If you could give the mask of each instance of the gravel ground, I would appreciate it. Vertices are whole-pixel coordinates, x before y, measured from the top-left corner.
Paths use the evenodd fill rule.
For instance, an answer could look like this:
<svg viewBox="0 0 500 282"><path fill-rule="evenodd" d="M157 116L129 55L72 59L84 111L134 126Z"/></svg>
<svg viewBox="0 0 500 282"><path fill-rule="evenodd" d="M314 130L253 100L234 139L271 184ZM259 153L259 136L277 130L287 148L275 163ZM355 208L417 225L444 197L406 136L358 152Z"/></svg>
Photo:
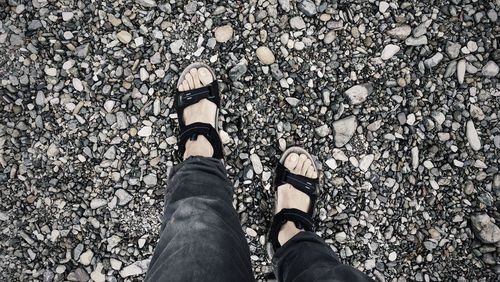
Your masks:
<svg viewBox="0 0 500 282"><path fill-rule="evenodd" d="M308 148L322 162L324 186L318 206L318 231L343 260L380 281L492 281L500 278L499 154L500 144L499 24L500 1L455 0L447 1L355 1L287 0L215 1L212 5L197 1L137 1L0 0L0 281L105 281L142 280L158 236L164 189L170 168L177 163L175 152L177 118L172 106L172 91L181 69L194 60L210 63L220 77L224 99L221 122L228 172L235 185L235 203L250 245L255 275L262 280L272 271L263 244L271 216L273 197L269 186L273 167L280 152L295 144Z"/></svg>

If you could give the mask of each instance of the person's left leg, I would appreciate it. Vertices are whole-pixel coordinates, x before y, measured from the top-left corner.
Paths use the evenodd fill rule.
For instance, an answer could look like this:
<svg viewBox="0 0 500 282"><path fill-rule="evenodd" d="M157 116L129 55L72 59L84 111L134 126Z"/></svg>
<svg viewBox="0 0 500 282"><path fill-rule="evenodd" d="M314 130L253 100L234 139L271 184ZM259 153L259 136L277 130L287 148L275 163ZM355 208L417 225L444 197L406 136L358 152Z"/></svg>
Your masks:
<svg viewBox="0 0 500 282"><path fill-rule="evenodd" d="M208 139L203 135L187 140L183 154L184 161L173 168L167 184L164 215L159 241L155 249L145 281L253 281L249 249L240 224L239 217L232 204L233 187L220 160L211 157L215 151ZM199 123L209 124L215 128L216 105L207 99L203 99L183 109L179 118L187 125ZM179 91L188 91L195 89L202 94L214 79L210 71L205 67L191 70L179 83Z"/></svg>
<svg viewBox="0 0 500 282"><path fill-rule="evenodd" d="M220 161L212 158L198 157L191 157L172 169L167 186L164 215L160 238L155 249L145 281L253 281L249 249L240 224L239 217L232 204L233 188L226 175L226 171Z"/></svg>

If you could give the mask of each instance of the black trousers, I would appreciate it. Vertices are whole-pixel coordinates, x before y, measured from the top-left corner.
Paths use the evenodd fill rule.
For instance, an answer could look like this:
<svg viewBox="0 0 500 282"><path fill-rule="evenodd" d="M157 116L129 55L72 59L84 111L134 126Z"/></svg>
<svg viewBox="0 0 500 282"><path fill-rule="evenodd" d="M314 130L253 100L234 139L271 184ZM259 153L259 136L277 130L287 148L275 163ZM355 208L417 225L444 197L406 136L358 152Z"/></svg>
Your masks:
<svg viewBox="0 0 500 282"><path fill-rule="evenodd" d="M241 227L238 215L232 204L233 187L227 176L223 164L218 160L211 158L191 157L172 169L166 192L164 215L160 237L150 263L145 281L254 281L251 265L249 249ZM301 232L276 251L273 260L274 270L279 281L371 281L368 277L354 268L340 263L333 252L320 237L311 232Z"/></svg>

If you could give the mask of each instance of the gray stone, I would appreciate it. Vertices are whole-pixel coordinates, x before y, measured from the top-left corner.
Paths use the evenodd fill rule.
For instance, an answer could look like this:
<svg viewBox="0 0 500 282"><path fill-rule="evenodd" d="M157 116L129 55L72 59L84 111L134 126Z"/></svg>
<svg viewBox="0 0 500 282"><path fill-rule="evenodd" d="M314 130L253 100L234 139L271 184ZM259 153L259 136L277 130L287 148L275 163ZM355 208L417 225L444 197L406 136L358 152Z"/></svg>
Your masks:
<svg viewBox="0 0 500 282"><path fill-rule="evenodd" d="M114 146L111 146L104 154L104 156L105 158L110 160L114 160L116 156L116 150Z"/></svg>
<svg viewBox="0 0 500 282"><path fill-rule="evenodd" d="M355 116L350 116L343 119L333 122L332 125L334 135L335 145L337 147L342 147L350 141L350 140L353 136L356 130L357 126L357 120Z"/></svg>
<svg viewBox="0 0 500 282"><path fill-rule="evenodd" d="M485 243L492 244L496 243L500 241L500 228L496 224L492 222L491 218L486 214L479 214L471 216L471 222L474 233L481 241Z"/></svg>
<svg viewBox="0 0 500 282"><path fill-rule="evenodd" d="M331 132L329 127L325 124L320 126L316 128L315 127L315 132L320 138L328 136Z"/></svg>
<svg viewBox="0 0 500 282"><path fill-rule="evenodd" d="M477 132L474 125L473 121L469 120L467 123L466 128L466 133L467 139L471 148L476 151L479 151L481 148L481 142Z"/></svg>
<svg viewBox="0 0 500 282"><path fill-rule="evenodd" d="M412 30L410 26L408 25L404 25L392 29L388 31L387 32L388 35L394 38L402 40L406 39L410 34Z"/></svg>
<svg viewBox="0 0 500 282"><path fill-rule="evenodd" d="M127 204L128 203L133 199L132 195L125 190L120 188L121 189L116 190L115 195L118 199L118 205L122 206Z"/></svg>
<svg viewBox="0 0 500 282"><path fill-rule="evenodd" d="M230 69L229 73L229 77L230 77L232 81L237 81L247 72L247 68L246 64L243 64L241 63L234 66L234 67Z"/></svg>
<svg viewBox="0 0 500 282"><path fill-rule="evenodd" d="M147 187L148 186L155 186L157 183L157 178L156 174L149 174L145 176L144 176L143 180Z"/></svg>
<svg viewBox="0 0 500 282"><path fill-rule="evenodd" d="M426 45L428 42L427 38L424 34L424 36L418 37L419 38L409 37L405 40L405 44L409 46L415 46Z"/></svg>
<svg viewBox="0 0 500 282"><path fill-rule="evenodd" d="M460 52L461 46L459 43L449 42L447 42L446 51L446 52L451 59L454 59L458 57Z"/></svg>
<svg viewBox="0 0 500 282"><path fill-rule="evenodd" d="M316 6L314 2L310 0L303 0L297 4L297 8L303 13L304 13L306 16L311 17L318 13L317 12Z"/></svg>
<svg viewBox="0 0 500 282"><path fill-rule="evenodd" d="M279 3L281 8L286 12L289 12L291 8L290 1L291 0L278 0L278 4Z"/></svg>
<svg viewBox="0 0 500 282"><path fill-rule="evenodd" d="M432 68L436 66L440 63L443 58L443 57L442 53L438 52L430 58L425 60L424 63L427 67L431 69Z"/></svg>
<svg viewBox="0 0 500 282"><path fill-rule="evenodd" d="M292 29L301 30L306 28L306 24L302 18L303 17L297 16L290 18L290 25Z"/></svg>
<svg viewBox="0 0 500 282"><path fill-rule="evenodd" d="M150 7L148 8L156 7L157 5L156 1L154 0L137 0L137 3L145 7Z"/></svg>

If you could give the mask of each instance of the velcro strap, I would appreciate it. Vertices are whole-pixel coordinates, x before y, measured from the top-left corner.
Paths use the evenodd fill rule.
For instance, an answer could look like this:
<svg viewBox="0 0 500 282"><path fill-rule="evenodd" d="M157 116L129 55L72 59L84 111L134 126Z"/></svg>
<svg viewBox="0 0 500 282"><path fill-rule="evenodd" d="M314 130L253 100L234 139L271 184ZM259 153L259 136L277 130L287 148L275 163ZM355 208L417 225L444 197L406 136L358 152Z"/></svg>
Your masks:
<svg viewBox="0 0 500 282"><path fill-rule="evenodd" d="M185 91L180 91L176 93L175 100L175 107L178 112L182 112L185 108L196 103L205 98L214 103L219 107L220 106L219 91L218 85L217 81L213 81L213 82L203 87L191 90Z"/></svg>
<svg viewBox="0 0 500 282"><path fill-rule="evenodd" d="M202 135L209 141L212 146L214 152L212 157L219 159L223 159L223 152L222 143L220 139L219 135L215 128L211 124L196 122L183 127L179 133L178 138L178 150L179 156L182 160L185 150L185 145L188 140L196 140L198 135Z"/></svg>
<svg viewBox="0 0 500 282"><path fill-rule="evenodd" d="M310 178L304 176L291 173L282 163L278 163L276 171L275 182L274 186L276 188L286 183L291 184L295 188L305 193L312 198L314 198L317 196L316 187L318 183L318 178L314 179Z"/></svg>
<svg viewBox="0 0 500 282"><path fill-rule="evenodd" d="M314 225L313 220L310 214L297 209L283 209L273 217L273 221L270 230L269 235L269 239L273 246L274 250L275 250L281 246L278 240L278 235L281 228L287 221L293 222L298 229L302 229L306 231L314 231Z"/></svg>

